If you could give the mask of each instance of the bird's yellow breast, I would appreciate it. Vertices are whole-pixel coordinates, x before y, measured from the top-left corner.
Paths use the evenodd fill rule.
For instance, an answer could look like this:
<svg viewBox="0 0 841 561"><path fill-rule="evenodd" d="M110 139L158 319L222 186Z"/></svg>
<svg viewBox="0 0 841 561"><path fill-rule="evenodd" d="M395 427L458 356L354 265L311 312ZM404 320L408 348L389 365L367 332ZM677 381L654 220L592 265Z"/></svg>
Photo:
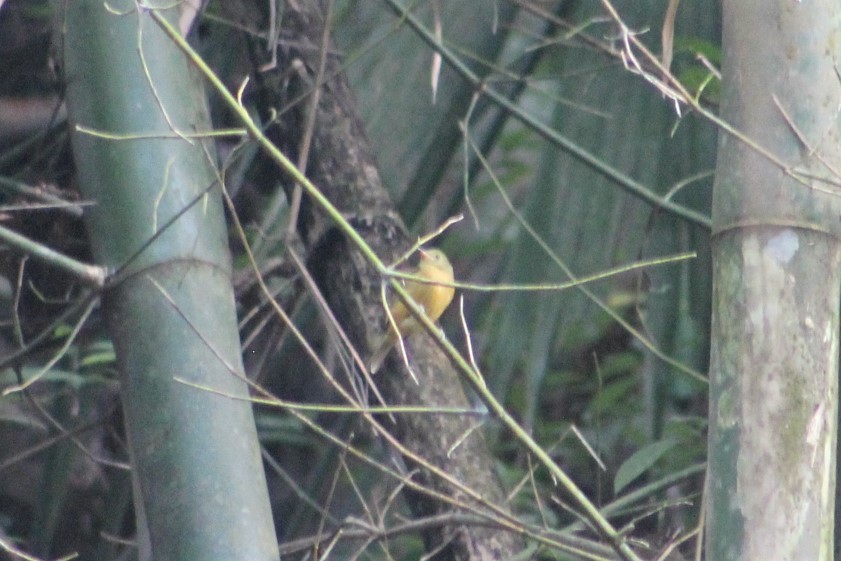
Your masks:
<svg viewBox="0 0 841 561"><path fill-rule="evenodd" d="M448 258L439 249L420 250L421 258L418 267L413 274L430 282L429 283L410 280L404 282L405 289L415 302L423 308L428 318L434 322L439 318L449 305L454 297L455 289L451 286L454 281L454 273ZM371 371L376 372L392 345L398 340L420 330L421 326L401 300L398 298L393 300L389 307L394 323L389 329L386 336L375 352L371 364ZM393 325L397 326L396 333Z"/></svg>

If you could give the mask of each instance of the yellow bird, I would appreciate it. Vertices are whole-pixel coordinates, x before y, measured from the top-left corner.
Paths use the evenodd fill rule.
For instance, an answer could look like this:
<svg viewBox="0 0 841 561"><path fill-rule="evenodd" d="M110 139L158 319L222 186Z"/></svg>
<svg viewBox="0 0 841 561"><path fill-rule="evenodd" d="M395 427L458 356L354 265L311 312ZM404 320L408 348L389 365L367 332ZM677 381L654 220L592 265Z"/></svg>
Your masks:
<svg viewBox="0 0 841 561"><path fill-rule="evenodd" d="M445 254L437 249L420 249L420 263L412 274L438 284L429 284L408 280L403 281L404 288L416 303L422 307L430 320L435 322L446 309L454 297L455 289L451 285L455 280L452 266ZM394 320L383 340L376 348L370 362L370 370L373 374L379 369L392 348L399 339L421 330L422 326L398 297L390 305L390 311ZM394 325L398 328L395 332Z"/></svg>

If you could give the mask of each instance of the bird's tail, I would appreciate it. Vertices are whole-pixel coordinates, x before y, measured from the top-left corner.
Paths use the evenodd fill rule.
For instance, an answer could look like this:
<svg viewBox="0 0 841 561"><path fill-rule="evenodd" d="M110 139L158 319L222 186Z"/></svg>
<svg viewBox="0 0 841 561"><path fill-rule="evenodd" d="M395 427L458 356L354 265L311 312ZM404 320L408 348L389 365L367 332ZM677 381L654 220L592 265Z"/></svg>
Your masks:
<svg viewBox="0 0 841 561"><path fill-rule="evenodd" d="M379 370L393 346L393 342L390 341L390 338L386 337L376 349L369 362L369 369L372 375L374 374Z"/></svg>

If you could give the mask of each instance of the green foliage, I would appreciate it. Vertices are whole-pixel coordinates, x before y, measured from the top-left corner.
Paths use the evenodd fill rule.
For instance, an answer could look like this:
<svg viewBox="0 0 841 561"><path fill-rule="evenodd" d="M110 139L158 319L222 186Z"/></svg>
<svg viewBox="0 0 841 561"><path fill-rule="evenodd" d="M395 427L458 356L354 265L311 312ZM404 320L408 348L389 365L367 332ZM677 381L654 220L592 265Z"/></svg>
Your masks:
<svg viewBox="0 0 841 561"><path fill-rule="evenodd" d="M672 450L677 446L677 442L670 439L666 439L652 442L641 448L632 454L618 469L614 480L614 493L618 495L623 490L632 482L651 468L666 454Z"/></svg>
<svg viewBox="0 0 841 561"><path fill-rule="evenodd" d="M720 72L722 58L720 46L710 41L696 37L680 36L674 39L674 57L673 64L676 76L685 87L699 98L713 105L720 103L721 88Z"/></svg>

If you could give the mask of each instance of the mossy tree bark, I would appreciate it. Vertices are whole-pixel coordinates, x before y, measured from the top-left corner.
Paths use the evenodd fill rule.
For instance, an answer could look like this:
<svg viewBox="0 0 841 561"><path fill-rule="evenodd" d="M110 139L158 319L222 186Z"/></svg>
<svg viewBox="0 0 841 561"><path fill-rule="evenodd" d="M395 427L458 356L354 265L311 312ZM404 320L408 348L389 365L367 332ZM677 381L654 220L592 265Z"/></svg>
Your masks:
<svg viewBox="0 0 841 561"><path fill-rule="evenodd" d="M354 226L364 239L387 263L394 260L412 245L406 229L381 181L374 158L339 59L330 44L320 88L306 174ZM476 421L466 416L426 414L395 415L395 423L385 422L389 429L417 458L422 458L483 498L480 502L409 456L404 457L415 483L494 518L498 517L484 503L504 505L504 495L494 471L494 464L481 431L475 430ZM381 301L381 278L363 256L320 210L303 198L298 227L315 278L328 303L357 348L371 352L388 325ZM306 129L309 103L289 103L310 96L317 81L325 23L320 1L286 5L279 51L278 83L267 77L265 96L271 107L284 107L277 129L268 131L278 145L295 160L300 149L300 138ZM411 405L438 408L467 408L471 407L456 373L430 336L418 334L410 342L415 383L395 351L375 380L388 405ZM485 560L508 559L523 548L517 535L494 528L455 523L425 530L424 536L428 550L435 553L435 559ZM425 493L409 491L410 505L417 517L456 512L460 509ZM287 70L297 61L299 70L293 73Z"/></svg>

